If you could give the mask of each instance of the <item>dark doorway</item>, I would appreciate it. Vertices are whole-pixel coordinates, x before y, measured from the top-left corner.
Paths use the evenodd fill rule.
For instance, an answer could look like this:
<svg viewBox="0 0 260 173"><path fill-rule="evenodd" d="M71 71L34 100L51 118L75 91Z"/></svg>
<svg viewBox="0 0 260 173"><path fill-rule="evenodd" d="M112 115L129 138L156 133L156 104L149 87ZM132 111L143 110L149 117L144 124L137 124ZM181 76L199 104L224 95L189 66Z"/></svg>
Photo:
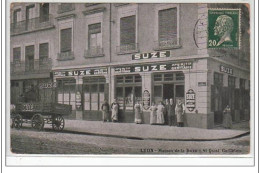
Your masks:
<svg viewBox="0 0 260 173"><path fill-rule="evenodd" d="M164 101L166 99L174 98L174 85L172 84L164 84L163 87L163 97Z"/></svg>

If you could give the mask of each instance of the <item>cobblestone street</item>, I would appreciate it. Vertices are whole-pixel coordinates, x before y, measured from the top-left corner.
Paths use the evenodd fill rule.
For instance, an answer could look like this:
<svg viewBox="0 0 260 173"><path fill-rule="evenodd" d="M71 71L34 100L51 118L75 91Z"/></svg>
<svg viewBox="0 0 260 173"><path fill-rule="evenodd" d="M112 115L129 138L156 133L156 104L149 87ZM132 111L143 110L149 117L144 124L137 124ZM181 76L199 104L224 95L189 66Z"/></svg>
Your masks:
<svg viewBox="0 0 260 173"><path fill-rule="evenodd" d="M223 154L245 154L249 153L249 149L250 141L249 143L250 136L248 135L238 138L229 140L211 141L202 141L198 142L192 141L167 141L145 140L128 139L109 137L85 135L83 134L58 133L47 130L41 132L26 128L18 130L11 128L11 151L14 153L25 154L174 154L216 154L214 155Z"/></svg>

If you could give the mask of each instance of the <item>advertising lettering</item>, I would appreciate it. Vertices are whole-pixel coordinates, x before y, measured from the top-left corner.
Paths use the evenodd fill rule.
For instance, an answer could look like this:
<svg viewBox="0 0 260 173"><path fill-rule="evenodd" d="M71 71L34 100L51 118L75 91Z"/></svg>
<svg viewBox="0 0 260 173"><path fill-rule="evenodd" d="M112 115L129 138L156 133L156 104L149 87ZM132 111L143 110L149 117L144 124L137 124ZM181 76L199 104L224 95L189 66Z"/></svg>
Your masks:
<svg viewBox="0 0 260 173"><path fill-rule="evenodd" d="M54 72L53 75L57 77L70 76L82 76L93 75L106 74L108 73L108 69L106 68L100 68L98 69L92 69L80 70L68 71L58 72Z"/></svg>
<svg viewBox="0 0 260 173"><path fill-rule="evenodd" d="M196 106L195 105L196 99L195 101L196 97L195 99L195 94L194 90L191 89L190 88L186 94L186 105L187 109L191 112L195 109Z"/></svg>
<svg viewBox="0 0 260 173"><path fill-rule="evenodd" d="M132 60L148 59L153 58L160 58L169 57L170 55L170 51L159 51L159 52L143 53L136 54L132 55Z"/></svg>
<svg viewBox="0 0 260 173"><path fill-rule="evenodd" d="M226 67L222 65L220 65L220 72L222 72L233 75L233 69L231 68Z"/></svg>

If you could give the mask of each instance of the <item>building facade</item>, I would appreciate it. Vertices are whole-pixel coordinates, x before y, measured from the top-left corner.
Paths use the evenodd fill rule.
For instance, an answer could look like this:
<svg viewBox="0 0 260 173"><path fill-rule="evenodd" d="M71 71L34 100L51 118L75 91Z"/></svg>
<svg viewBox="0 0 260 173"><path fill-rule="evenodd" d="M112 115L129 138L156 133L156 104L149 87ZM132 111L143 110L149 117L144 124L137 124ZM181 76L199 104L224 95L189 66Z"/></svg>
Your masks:
<svg viewBox="0 0 260 173"><path fill-rule="evenodd" d="M209 49L207 44L208 16L208 8L214 8L214 5L202 4L138 4L119 3L111 4L106 3L96 4L57 4L50 4L50 12L53 16L54 28L39 32L47 35L40 37L34 38L36 43L41 42L36 39L45 38L50 38L51 47L49 52L52 59L52 71L51 80L57 83L56 102L72 105L73 111L71 118L90 120L102 120L101 105L106 98L111 104L116 97L120 107L119 122L134 122L134 104L140 100L143 105L143 123L149 123L150 113L149 108L152 102L157 102L167 99L182 99L186 106L185 115L185 126L191 127L210 128L222 123L224 108L229 104L231 108L233 121L249 120L249 98L250 84L249 55L245 53L249 48L248 44L240 45L240 49ZM22 35L20 36L11 36L11 46L19 39L33 40ZM249 35L241 34L241 42L244 43L249 40ZM16 59L15 50L11 48L13 59ZM246 30L243 24L240 31ZM19 80L11 77L12 81Z"/></svg>

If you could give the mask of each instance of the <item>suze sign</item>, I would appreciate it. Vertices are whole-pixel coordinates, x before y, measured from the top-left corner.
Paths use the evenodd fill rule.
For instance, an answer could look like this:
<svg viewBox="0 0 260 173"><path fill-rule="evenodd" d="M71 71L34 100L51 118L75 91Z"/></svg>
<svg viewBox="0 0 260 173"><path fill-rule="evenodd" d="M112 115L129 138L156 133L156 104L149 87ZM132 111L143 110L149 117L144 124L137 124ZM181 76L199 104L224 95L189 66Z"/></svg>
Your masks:
<svg viewBox="0 0 260 173"><path fill-rule="evenodd" d="M156 52L146 53L136 54L132 55L132 60L148 59L153 58L161 58L170 57L170 51L160 51Z"/></svg>
<svg viewBox="0 0 260 173"><path fill-rule="evenodd" d="M196 107L195 104L196 100L195 99L195 93L193 89L189 89L186 94L186 107L191 113L195 108Z"/></svg>
<svg viewBox="0 0 260 173"><path fill-rule="evenodd" d="M92 69L80 70L68 71L54 72L53 75L57 77L68 76L80 76L95 75L106 74L108 73L108 69L106 68L100 68L96 69Z"/></svg>
<svg viewBox="0 0 260 173"><path fill-rule="evenodd" d="M192 69L192 62L178 62L174 63L167 64L143 65L134 66L122 67L116 67L115 69L115 73L123 73L140 72L155 71L159 71L176 70L183 70Z"/></svg>
<svg viewBox="0 0 260 173"><path fill-rule="evenodd" d="M220 72L223 72L228 74L233 75L233 69L231 68L226 67L222 65L220 65Z"/></svg>

